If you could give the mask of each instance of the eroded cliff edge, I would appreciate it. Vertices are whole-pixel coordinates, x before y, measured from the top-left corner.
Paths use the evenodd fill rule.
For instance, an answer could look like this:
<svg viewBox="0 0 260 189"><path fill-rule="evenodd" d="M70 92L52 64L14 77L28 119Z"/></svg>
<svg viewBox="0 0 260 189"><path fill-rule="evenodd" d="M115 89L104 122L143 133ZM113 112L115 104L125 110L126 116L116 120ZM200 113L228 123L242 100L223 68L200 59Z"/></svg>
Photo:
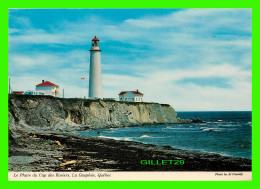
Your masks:
<svg viewBox="0 0 260 189"><path fill-rule="evenodd" d="M177 117L177 113L170 105L154 103L123 102L104 100L75 99L57 98L49 96L14 95L9 95L9 128L18 127L30 127L42 129L61 130L69 130L77 128L86 128L84 129L93 128L116 127L156 124L168 124L188 122L190 120L183 120Z"/></svg>

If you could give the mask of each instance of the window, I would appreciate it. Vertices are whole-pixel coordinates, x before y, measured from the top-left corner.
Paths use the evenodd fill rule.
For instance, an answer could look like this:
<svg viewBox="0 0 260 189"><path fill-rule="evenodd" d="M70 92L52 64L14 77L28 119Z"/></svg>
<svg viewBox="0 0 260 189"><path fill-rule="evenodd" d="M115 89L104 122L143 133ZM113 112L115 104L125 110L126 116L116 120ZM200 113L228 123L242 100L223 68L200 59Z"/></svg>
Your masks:
<svg viewBox="0 0 260 189"><path fill-rule="evenodd" d="M92 41L92 46L94 47L99 46L99 42L97 41Z"/></svg>

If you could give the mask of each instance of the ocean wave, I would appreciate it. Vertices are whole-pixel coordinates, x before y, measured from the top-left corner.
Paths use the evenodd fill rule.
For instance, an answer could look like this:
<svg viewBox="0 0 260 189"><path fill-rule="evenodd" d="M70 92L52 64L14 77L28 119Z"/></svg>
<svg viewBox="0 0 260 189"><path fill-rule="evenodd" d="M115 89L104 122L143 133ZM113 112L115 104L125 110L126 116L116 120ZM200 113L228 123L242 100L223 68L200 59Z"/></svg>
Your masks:
<svg viewBox="0 0 260 189"><path fill-rule="evenodd" d="M154 138L148 135L143 135L138 138Z"/></svg>
<svg viewBox="0 0 260 189"><path fill-rule="evenodd" d="M181 127L182 128L179 127L169 126L164 129L174 129L187 130L191 130L192 126L187 127L189 128Z"/></svg>
<svg viewBox="0 0 260 189"><path fill-rule="evenodd" d="M110 137L101 135L97 137L110 139L118 140L118 137Z"/></svg>
<svg viewBox="0 0 260 189"><path fill-rule="evenodd" d="M213 132L221 132L225 130L226 129L214 128L205 128L201 129L202 131Z"/></svg>
<svg viewBox="0 0 260 189"><path fill-rule="evenodd" d="M112 139L117 140L128 141L132 141L132 138L128 137L111 137L100 135L101 136L97 136L101 138Z"/></svg>
<svg viewBox="0 0 260 189"><path fill-rule="evenodd" d="M205 129L202 131L216 132L223 132L236 130L236 128L207 128L209 129Z"/></svg>
<svg viewBox="0 0 260 189"><path fill-rule="evenodd" d="M205 122L208 124L220 124L220 122Z"/></svg>
<svg viewBox="0 0 260 189"><path fill-rule="evenodd" d="M220 127L237 127L237 125L231 124L227 124L223 125L220 125Z"/></svg>
<svg viewBox="0 0 260 189"><path fill-rule="evenodd" d="M213 129L207 128L201 130L204 131L209 131L207 132L213 131Z"/></svg>
<svg viewBox="0 0 260 189"><path fill-rule="evenodd" d="M238 125L222 125L218 126L219 128L224 129L231 129L229 128L234 129L238 128Z"/></svg>

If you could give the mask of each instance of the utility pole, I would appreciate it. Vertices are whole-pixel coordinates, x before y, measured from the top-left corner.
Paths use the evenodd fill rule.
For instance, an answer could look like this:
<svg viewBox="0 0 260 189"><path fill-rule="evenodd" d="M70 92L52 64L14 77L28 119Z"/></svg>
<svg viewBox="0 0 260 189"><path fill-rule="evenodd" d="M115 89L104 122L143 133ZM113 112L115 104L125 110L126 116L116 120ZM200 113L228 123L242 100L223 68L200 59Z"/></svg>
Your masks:
<svg viewBox="0 0 260 189"><path fill-rule="evenodd" d="M85 78L87 77L82 77L81 80L83 80L83 99L87 98L86 97L84 94L85 94Z"/></svg>
<svg viewBox="0 0 260 189"><path fill-rule="evenodd" d="M11 90L10 77L9 79L9 89L8 94L11 94Z"/></svg>

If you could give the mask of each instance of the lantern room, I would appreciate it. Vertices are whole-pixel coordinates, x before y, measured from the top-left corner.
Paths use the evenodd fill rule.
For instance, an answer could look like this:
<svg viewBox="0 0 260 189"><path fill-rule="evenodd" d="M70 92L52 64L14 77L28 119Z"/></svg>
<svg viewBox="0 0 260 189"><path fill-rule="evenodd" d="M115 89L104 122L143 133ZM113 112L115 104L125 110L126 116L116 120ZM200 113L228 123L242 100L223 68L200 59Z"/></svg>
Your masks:
<svg viewBox="0 0 260 189"><path fill-rule="evenodd" d="M92 39L92 47L93 49L98 48L99 48L99 40L100 39L96 38L96 35L95 38Z"/></svg>

